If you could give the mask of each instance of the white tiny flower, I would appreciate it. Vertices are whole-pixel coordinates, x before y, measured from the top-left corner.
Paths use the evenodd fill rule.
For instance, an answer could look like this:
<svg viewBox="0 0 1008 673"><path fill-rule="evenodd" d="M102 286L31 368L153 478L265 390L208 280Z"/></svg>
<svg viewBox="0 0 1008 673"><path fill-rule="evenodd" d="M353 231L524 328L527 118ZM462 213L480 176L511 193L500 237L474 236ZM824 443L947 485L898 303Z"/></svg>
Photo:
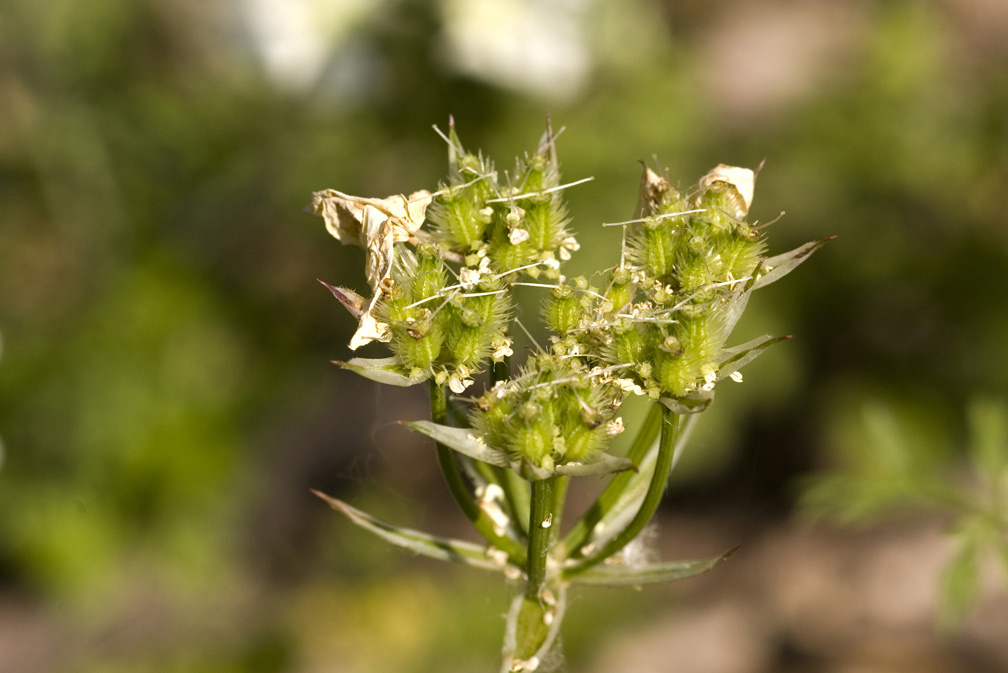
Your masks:
<svg viewBox="0 0 1008 673"><path fill-rule="evenodd" d="M702 366L701 371L703 375L705 383L701 388L704 391L710 391L714 388L717 378L717 367L712 363L708 363Z"/></svg>
<svg viewBox="0 0 1008 673"><path fill-rule="evenodd" d="M464 378L458 374L452 374L448 380L448 385L451 391L456 394L461 394L470 386L474 383L474 380L470 378Z"/></svg>
<svg viewBox="0 0 1008 673"><path fill-rule="evenodd" d="M506 337L498 336L492 340L491 345L494 349L491 357L494 362L502 362L505 358L513 355L512 344L512 340Z"/></svg>
<svg viewBox="0 0 1008 673"><path fill-rule="evenodd" d="M740 383L744 380L740 371L733 371L729 376L730 379L738 383Z"/></svg>
<svg viewBox="0 0 1008 673"><path fill-rule="evenodd" d="M525 210L517 206L512 206L512 207L505 217L506 222L508 223L509 227L515 227L525 215Z"/></svg>
<svg viewBox="0 0 1008 673"><path fill-rule="evenodd" d="M631 393L641 396L646 395L647 391L642 387L634 382L632 379L626 378L619 378L614 380L614 382L618 388L624 392Z"/></svg>
<svg viewBox="0 0 1008 673"><path fill-rule="evenodd" d="M517 245L529 239L530 238L530 234L528 230L519 228L512 228L509 232L509 240L512 245Z"/></svg>
<svg viewBox="0 0 1008 673"><path fill-rule="evenodd" d="M480 270L476 268L465 267L460 270L459 277L461 286L466 289L470 289L480 281L482 275Z"/></svg>
<svg viewBox="0 0 1008 673"><path fill-rule="evenodd" d="M606 423L605 429L605 433L607 437L611 438L623 432L625 428L622 417L617 417L617 418Z"/></svg>
<svg viewBox="0 0 1008 673"><path fill-rule="evenodd" d="M559 251L560 260L567 261L571 259L571 253L580 249L580 245L573 236L563 239Z"/></svg>

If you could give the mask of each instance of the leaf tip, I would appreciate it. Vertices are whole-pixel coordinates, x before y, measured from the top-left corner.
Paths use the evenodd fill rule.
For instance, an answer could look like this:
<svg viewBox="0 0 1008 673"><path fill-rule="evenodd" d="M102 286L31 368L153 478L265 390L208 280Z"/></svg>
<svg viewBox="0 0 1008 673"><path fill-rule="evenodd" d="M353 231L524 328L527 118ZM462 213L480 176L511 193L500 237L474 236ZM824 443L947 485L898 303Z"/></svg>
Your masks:
<svg viewBox="0 0 1008 673"><path fill-rule="evenodd" d="M316 489L309 489L311 493L324 501L332 507L338 509L342 509L342 503L338 500Z"/></svg>

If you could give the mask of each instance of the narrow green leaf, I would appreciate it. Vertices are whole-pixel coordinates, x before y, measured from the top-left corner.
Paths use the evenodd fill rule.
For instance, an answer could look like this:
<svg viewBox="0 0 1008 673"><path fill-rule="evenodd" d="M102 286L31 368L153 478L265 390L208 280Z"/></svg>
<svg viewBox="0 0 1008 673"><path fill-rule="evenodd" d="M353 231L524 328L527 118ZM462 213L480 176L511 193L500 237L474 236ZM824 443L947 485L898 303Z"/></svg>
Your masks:
<svg viewBox="0 0 1008 673"><path fill-rule="evenodd" d="M344 514L350 521L395 545L411 551L417 554L440 560L454 562L482 569L503 572L506 566L488 558L486 548L468 542L432 536L422 532L397 526L380 520L339 500L317 491L311 491L338 511Z"/></svg>
<svg viewBox="0 0 1008 673"><path fill-rule="evenodd" d="M758 289L766 286L784 277L808 258L813 253L834 237L831 237L817 241L812 241L788 252L766 259L763 266L770 270L756 280L753 289Z"/></svg>
<svg viewBox="0 0 1008 673"><path fill-rule="evenodd" d="M406 423L408 427L461 454L494 465L504 467L512 467L511 462L505 453L489 446L471 429L452 427L438 424L428 421L415 421Z"/></svg>
<svg viewBox="0 0 1008 673"><path fill-rule="evenodd" d="M941 622L945 628L954 628L958 626L977 598L980 588L978 561L979 546L973 539L967 539L958 553L942 573L941 582Z"/></svg>
<svg viewBox="0 0 1008 673"><path fill-rule="evenodd" d="M724 350L722 354L723 359L720 364L717 380L722 380L743 367L761 355L771 346L781 341L790 339L790 336L779 336L765 335L740 345Z"/></svg>
<svg viewBox="0 0 1008 673"><path fill-rule="evenodd" d="M733 554L740 547L736 547L723 554L706 559L675 562L666 562L639 566L605 565L597 566L573 577L572 581L577 583L601 585L636 585L681 580L707 572L718 566Z"/></svg>
<svg viewBox="0 0 1008 673"><path fill-rule="evenodd" d="M580 462L574 462L557 465L555 469L556 474L574 476L596 476L624 471L636 468L629 458L615 456L601 452Z"/></svg>
<svg viewBox="0 0 1008 673"><path fill-rule="evenodd" d="M744 312L750 297L756 286L758 275L764 267L765 260L760 260L749 279L744 283L737 283L730 292L728 297L722 306L721 320L724 337L728 337L734 329Z"/></svg>
<svg viewBox="0 0 1008 673"><path fill-rule="evenodd" d="M1001 476L1008 465L1008 408L994 400L981 398L972 400L967 409L971 437L970 450L973 463L992 485L1001 482Z"/></svg>
<svg viewBox="0 0 1008 673"><path fill-rule="evenodd" d="M414 379L405 372L405 368L397 356L378 359L354 358L347 362L335 361L332 362L344 369L352 371L368 379L384 384L404 387L408 387L424 381L430 376L426 375Z"/></svg>
<svg viewBox="0 0 1008 673"><path fill-rule="evenodd" d="M502 451L490 447L471 429L450 427L426 421L405 422L408 427L461 454L492 465L509 468L531 481L542 480L555 475L588 476L607 474L631 469L635 466L630 460L604 453L599 454L583 461L558 465L554 470L548 470L533 465L526 460L522 461L512 460Z"/></svg>
<svg viewBox="0 0 1008 673"><path fill-rule="evenodd" d="M661 398L659 402L677 415L685 415L696 414L704 411L713 403L714 394L713 390L709 391L698 390L688 393L685 397L671 398Z"/></svg>

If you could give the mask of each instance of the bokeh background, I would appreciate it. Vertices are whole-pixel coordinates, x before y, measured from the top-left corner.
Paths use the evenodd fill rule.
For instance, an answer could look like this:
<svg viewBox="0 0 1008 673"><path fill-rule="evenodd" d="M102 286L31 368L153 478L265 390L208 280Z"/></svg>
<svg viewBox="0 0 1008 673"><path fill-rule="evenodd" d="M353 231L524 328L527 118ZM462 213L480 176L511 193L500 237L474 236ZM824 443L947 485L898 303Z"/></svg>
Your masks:
<svg viewBox="0 0 1008 673"><path fill-rule="evenodd" d="M743 386L723 385L672 485L651 544L665 559L700 557L743 545L730 562L707 576L663 588L578 591L565 630L569 671L726 673L1008 671L1008 602L990 559L980 564L976 600L956 629L938 628L942 573L956 553L956 520L946 509L910 505L860 528L809 516L801 493L811 478L869 468L880 432L941 478L970 489L968 410L980 400L1003 406L1008 386L1008 5L1000 0L750 2L631 0L91 0L6 0L0 10L0 659L2 673L108 672L337 673L496 670L507 591L495 577L412 558L351 527L308 492L319 488L396 523L468 537L441 484L431 448L393 422L425 415L423 391L385 389L328 364L346 356L352 321L317 280L365 288L361 250L342 248L303 208L319 188L377 197L434 186L446 171L445 145L430 128L454 115L463 141L505 166L533 147L551 113L566 179L596 178L567 193L582 247L572 264L584 272L614 264L619 231L597 226L633 215L641 161L655 156L685 186L719 162L755 167L763 159L752 216L768 222L774 252L832 234L838 237L793 275L754 297L735 340L767 332L796 335L747 369Z"/></svg>

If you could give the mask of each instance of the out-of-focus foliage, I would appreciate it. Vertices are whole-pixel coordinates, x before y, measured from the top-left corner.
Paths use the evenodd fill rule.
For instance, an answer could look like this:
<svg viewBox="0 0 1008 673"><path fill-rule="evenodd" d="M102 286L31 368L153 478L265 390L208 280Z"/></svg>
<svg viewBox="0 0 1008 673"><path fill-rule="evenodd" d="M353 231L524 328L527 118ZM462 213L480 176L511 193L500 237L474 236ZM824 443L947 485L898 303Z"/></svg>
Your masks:
<svg viewBox="0 0 1008 673"><path fill-rule="evenodd" d="M994 400L978 398L967 407L968 437L965 443L969 469L958 463L946 437L934 433L934 419L928 418L926 409L909 409L901 414L880 403L863 406L861 423L848 417L836 431L836 463L831 471L810 480L803 496L805 508L812 513L832 517L847 523L869 524L894 510L921 507L936 509L948 515L958 543L942 579L942 619L947 626L957 625L984 589L981 569L989 558L1002 567L1002 581L1008 582L1008 408ZM914 420L915 411L922 416Z"/></svg>
<svg viewBox="0 0 1008 673"><path fill-rule="evenodd" d="M395 604L370 577L407 561L336 525L307 489L324 488L388 519L443 524L430 451L384 421L411 415L415 400L365 387L325 363L347 357L348 323L332 296L314 280L363 287L357 251L334 246L316 220L301 213L308 193L326 187L372 196L401 193L440 176L444 146L429 128L454 114L468 143L506 157L535 142L546 111L572 134L560 138L564 175L596 177L568 194L574 222L624 221L625 195L636 190L640 166L613 157L658 155L673 175L699 175L719 161L754 167L766 157L751 215L765 222L788 210L772 232L781 249L830 234L839 235L801 282L768 289L751 311L768 322L740 324L739 340L783 328L797 337L752 365L747 385L723 395L706 434L681 467L675 498L778 511L790 506L789 478L825 461L822 436L851 415L837 395L861 400L867 391L944 410L1008 388L1008 244L1008 22L998 2L731 3L600 0L593 2L267 2L8 0L0 11L0 431L3 447L0 489L0 651L17 671L168 670L444 670L444 652L464 671L486 666L465 653L492 650L504 605L475 588L439 600L444 615L472 606L482 616L449 634L435 618L408 624L375 616ZM613 264L617 230L578 231L582 247L571 275ZM945 411L906 422L912 437L927 427L954 437L964 420ZM571 658L590 657L591 640L572 632ZM402 484L391 491L362 495L374 482ZM360 621L387 629L369 634Z"/></svg>

